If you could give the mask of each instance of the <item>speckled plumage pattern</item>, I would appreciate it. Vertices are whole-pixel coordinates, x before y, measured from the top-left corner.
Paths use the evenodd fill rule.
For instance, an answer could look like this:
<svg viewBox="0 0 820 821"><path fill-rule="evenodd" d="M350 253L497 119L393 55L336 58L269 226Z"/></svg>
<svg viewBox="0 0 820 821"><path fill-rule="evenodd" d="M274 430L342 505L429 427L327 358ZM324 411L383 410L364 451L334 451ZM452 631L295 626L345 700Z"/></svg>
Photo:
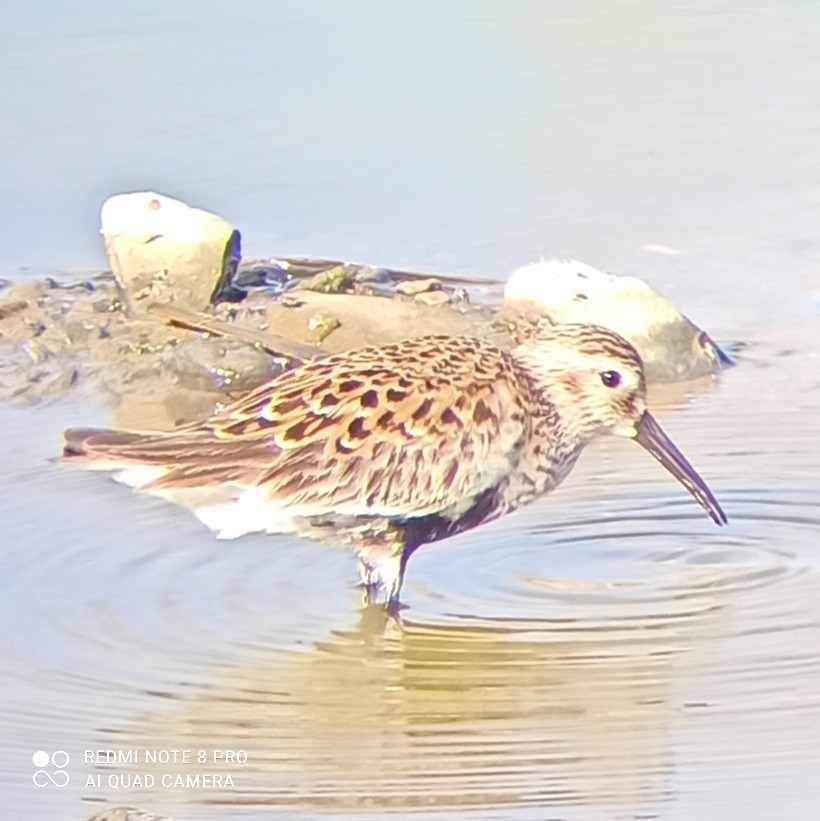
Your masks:
<svg viewBox="0 0 820 821"><path fill-rule="evenodd" d="M67 431L64 460L119 472L119 478L142 490L188 506L210 527L226 539L252 531L291 532L355 547L360 557L362 577L371 595L385 594L391 602L397 601L406 559L419 546L479 525L549 492L564 479L588 440L607 430L633 436L644 411L644 383L639 356L621 337L596 326L558 326L535 329L510 353L471 337L432 336L338 355L288 371L205 420L164 434L108 431ZM615 390L601 384L601 374L617 370L620 386Z"/></svg>

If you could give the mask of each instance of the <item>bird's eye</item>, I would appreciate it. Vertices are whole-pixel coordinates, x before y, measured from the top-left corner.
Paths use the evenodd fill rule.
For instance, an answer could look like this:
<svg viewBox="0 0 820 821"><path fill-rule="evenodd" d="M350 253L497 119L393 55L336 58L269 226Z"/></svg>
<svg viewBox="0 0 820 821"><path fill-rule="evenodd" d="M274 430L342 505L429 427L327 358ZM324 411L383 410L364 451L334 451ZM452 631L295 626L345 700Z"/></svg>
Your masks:
<svg viewBox="0 0 820 821"><path fill-rule="evenodd" d="M616 388L621 384L622 378L621 374L618 371L610 371L601 372L600 377L603 385L609 388Z"/></svg>

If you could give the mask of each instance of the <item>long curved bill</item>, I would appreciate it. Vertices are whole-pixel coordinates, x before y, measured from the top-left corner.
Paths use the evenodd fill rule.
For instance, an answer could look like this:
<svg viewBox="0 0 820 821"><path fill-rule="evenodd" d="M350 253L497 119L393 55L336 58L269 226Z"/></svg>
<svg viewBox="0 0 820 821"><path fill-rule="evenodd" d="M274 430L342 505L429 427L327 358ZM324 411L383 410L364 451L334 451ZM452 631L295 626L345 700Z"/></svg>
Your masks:
<svg viewBox="0 0 820 821"><path fill-rule="evenodd" d="M651 454L676 478L683 484L695 499L707 512L712 520L719 525L727 524L728 519L707 485L673 443L649 412L645 412L637 423L635 440Z"/></svg>

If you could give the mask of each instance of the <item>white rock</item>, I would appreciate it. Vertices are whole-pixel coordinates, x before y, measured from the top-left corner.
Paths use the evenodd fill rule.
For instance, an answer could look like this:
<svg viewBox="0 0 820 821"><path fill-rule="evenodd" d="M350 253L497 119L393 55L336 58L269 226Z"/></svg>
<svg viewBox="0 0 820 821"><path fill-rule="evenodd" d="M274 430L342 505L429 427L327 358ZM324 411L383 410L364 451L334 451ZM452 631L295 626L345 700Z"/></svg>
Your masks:
<svg viewBox="0 0 820 821"><path fill-rule="evenodd" d="M611 274L575 260L543 259L515 270L504 287L504 314L506 318L544 316L557 323L590 323L610 328L631 342L644 360L648 378L653 381L678 381L718 371L721 366L721 355L710 338L667 300L638 278Z"/></svg>
<svg viewBox="0 0 820 821"><path fill-rule="evenodd" d="M154 192L136 192L111 196L103 205L101 211L101 230L112 269L129 308L135 310L153 301L177 303L198 310L207 308L226 275L231 276L239 257L239 233L223 218Z"/></svg>

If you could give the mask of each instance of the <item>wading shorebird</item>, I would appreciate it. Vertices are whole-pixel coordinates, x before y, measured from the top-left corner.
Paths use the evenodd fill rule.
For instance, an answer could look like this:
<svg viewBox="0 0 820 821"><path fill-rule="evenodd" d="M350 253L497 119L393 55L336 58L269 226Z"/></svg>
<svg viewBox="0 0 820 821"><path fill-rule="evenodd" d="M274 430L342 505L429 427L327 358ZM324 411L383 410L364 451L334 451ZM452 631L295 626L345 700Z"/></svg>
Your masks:
<svg viewBox="0 0 820 821"><path fill-rule="evenodd" d="M222 539L253 532L292 533L355 548L368 602L383 598L390 609L397 609L406 562L417 548L491 521L550 492L567 476L584 446L599 434L610 433L635 439L683 484L719 526L728 520L710 490L646 409L644 373L640 357L627 341L606 328L590 325L541 326L510 352L473 337L430 336L345 353L289 370L200 422L157 433L78 429L65 432L64 462L115 472L117 480L187 507Z"/></svg>

